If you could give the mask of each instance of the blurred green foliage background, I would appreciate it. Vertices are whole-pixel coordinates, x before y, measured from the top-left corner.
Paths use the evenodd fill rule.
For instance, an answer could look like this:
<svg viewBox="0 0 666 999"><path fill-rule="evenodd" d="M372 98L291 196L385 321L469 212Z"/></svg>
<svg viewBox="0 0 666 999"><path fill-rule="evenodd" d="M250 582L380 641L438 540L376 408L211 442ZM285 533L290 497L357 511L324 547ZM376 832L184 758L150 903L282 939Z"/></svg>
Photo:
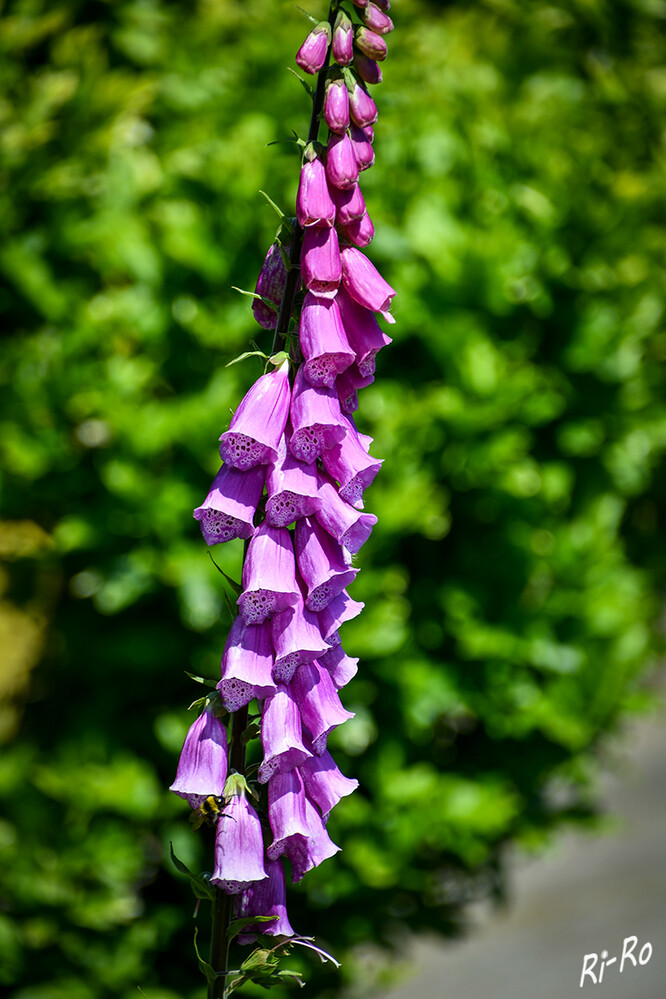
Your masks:
<svg viewBox="0 0 666 999"><path fill-rule="evenodd" d="M662 62L666 5L662 0L396 0L376 136L377 165L362 180L377 232L369 254L397 291L393 346L381 355L376 384L362 393L358 422L386 464L367 498L380 523L359 557L363 570L352 592L367 610L344 629L345 646L363 662L344 700L357 717L336 733L335 754L363 789L338 807L329 824L343 851L291 892L291 921L344 959L343 975L321 975L310 994L331 995L341 983L357 995L383 974L367 949L402 944L406 926L455 933L469 898L501 890L502 853L509 843L540 846L564 823L588 823L595 811L592 777L600 739L645 702L641 689L657 651L655 623L664 581L664 193L666 70ZM202 995L191 947L193 898L166 859L169 839L190 866L210 867L210 842L190 834L184 803L167 792L197 689L183 670L215 676L228 625L220 584L192 516L218 466L217 439L234 407L261 369L255 360L224 368L251 341L270 343L231 284L251 289L277 222L258 189L292 212L299 169L295 146L265 144L306 129L310 111L300 85L286 70L309 26L288 0L4 0L0 22L0 452L2 464L0 671L0 983L14 999L130 999L139 984L151 999ZM238 575L242 548L239 541L216 553L225 570Z"/></svg>

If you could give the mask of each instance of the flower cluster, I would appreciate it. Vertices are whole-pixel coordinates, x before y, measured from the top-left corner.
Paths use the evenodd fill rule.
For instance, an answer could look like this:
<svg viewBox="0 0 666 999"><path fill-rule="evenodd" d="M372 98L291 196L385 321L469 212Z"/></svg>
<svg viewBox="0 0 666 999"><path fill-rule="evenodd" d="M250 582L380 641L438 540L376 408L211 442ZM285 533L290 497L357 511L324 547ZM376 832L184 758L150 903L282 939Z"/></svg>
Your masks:
<svg viewBox="0 0 666 999"><path fill-rule="evenodd" d="M377 109L366 85L382 80L377 62L387 55L383 35L392 29L387 2L354 0L363 22L356 26L340 6L333 22L318 23L299 50L297 63L312 74L328 65L323 113L329 132L326 148L313 141L304 147L295 218L302 241L299 259L286 263L277 241L268 251L257 285L253 313L263 328L274 329L289 267L300 267L300 317L291 333L291 356L276 354L272 367L251 386L220 439L222 465L203 503L194 512L208 545L239 538L247 541L238 611L223 651L218 689L221 709L234 713L255 701L260 705L263 756L255 779L267 788L267 845L260 819L250 798L259 796L239 773L228 774L227 732L218 708L210 700L188 734L172 789L200 809L211 798L221 800L212 881L237 898L238 916L276 915L275 921L248 927L244 940L256 932L292 936L285 906L284 857L288 858L293 882L339 850L325 828L331 809L358 784L341 773L327 749L328 734L353 715L343 707L339 692L357 671L357 661L344 652L338 629L364 608L346 592L358 571L352 559L370 535L377 518L364 510L364 493L382 464L370 454L371 439L357 430L352 416L358 405L358 390L374 381L376 354L390 341L377 322L376 313L393 323L389 310L394 292L362 251L374 233L359 184L359 174L374 163L372 145Z"/></svg>

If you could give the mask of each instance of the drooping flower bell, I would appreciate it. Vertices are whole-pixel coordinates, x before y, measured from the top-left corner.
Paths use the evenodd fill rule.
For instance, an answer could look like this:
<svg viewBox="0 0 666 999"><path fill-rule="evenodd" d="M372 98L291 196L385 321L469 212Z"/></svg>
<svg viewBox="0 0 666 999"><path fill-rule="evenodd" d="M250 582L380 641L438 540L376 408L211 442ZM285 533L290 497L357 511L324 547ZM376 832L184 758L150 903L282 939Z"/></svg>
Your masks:
<svg viewBox="0 0 666 999"><path fill-rule="evenodd" d="M259 275L255 289L255 293L273 303L276 308L272 309L260 299L254 299L252 303L252 309L255 319L263 328L271 330L276 329L278 311L286 280L287 272L279 244L275 241L270 247L267 253Z"/></svg>
<svg viewBox="0 0 666 999"><path fill-rule="evenodd" d="M295 575L294 552L290 533L287 529L271 527L265 520L256 531L248 547L242 571L242 592L237 601L241 616L246 624L259 624L271 616L296 604L301 597Z"/></svg>
<svg viewBox="0 0 666 999"><path fill-rule="evenodd" d="M227 640L221 662L221 679L217 685L224 705L229 711L236 711L248 704L255 698L262 699L276 692L276 686L272 678L273 652L269 623L255 624L247 624L240 615L234 621Z"/></svg>
<svg viewBox="0 0 666 999"><path fill-rule="evenodd" d="M325 823L334 806L344 797L352 793L358 786L358 780L348 778L341 773L327 749L321 755L312 755L299 765L299 772L304 782L306 793L319 809Z"/></svg>
<svg viewBox="0 0 666 999"><path fill-rule="evenodd" d="M348 344L335 300L318 297L308 292L304 299L299 326L299 341L304 361L303 370L308 381L313 385L332 387L337 376L354 362L355 356Z"/></svg>
<svg viewBox="0 0 666 999"><path fill-rule="evenodd" d="M228 758L227 729L209 703L191 726L186 736L178 764L176 778L169 789L186 800L192 808L198 808L208 796L222 796L227 776Z"/></svg>
<svg viewBox="0 0 666 999"><path fill-rule="evenodd" d="M330 645L323 636L316 615L310 611L299 601L295 606L273 617L271 623L275 660L273 666L273 676L276 682L289 683L295 671L300 664L311 661L328 651Z"/></svg>
<svg viewBox="0 0 666 999"><path fill-rule="evenodd" d="M313 144L309 144L306 148L304 155L304 161L301 171L296 205L297 221L302 227L311 226L332 226L335 220L335 208L328 189L326 174L326 169L321 159L317 154Z"/></svg>
<svg viewBox="0 0 666 999"><path fill-rule="evenodd" d="M252 916L267 916L278 917L268 921L263 921L245 926L238 939L241 945L256 942L257 934L272 936L293 936L294 932L288 917L286 905L286 889L284 869L282 859L274 860L267 859L264 863L268 878L254 883L237 897L236 918L246 918Z"/></svg>
<svg viewBox="0 0 666 999"><path fill-rule="evenodd" d="M376 516L360 512L344 500L332 484L324 482L320 488L321 504L315 515L318 522L340 545L352 554L356 554L368 539L374 526L377 522Z"/></svg>
<svg viewBox="0 0 666 999"><path fill-rule="evenodd" d="M354 717L354 713L348 711L343 707L336 689L327 670L315 661L298 666L290 685L293 696L298 706L303 723L309 731L312 738L312 747L315 755L321 755L326 748L327 739L333 729L348 720Z"/></svg>
<svg viewBox="0 0 666 999"><path fill-rule="evenodd" d="M330 130L336 132L343 132L350 124L349 94L344 79L340 76L330 80L326 89L323 111L324 118Z"/></svg>
<svg viewBox="0 0 666 999"><path fill-rule="evenodd" d="M226 804L217 822L213 873L210 880L228 894L237 894L267 877L264 865L264 848L261 824L257 813L247 800L245 780L239 774L232 774L225 789Z"/></svg>
<svg viewBox="0 0 666 999"><path fill-rule="evenodd" d="M288 686L280 683L275 694L265 700L262 713L261 735L264 758L259 768L257 780L262 784L268 782L276 772L288 772L298 765L306 761L311 752L304 745L300 713Z"/></svg>
<svg viewBox="0 0 666 999"><path fill-rule="evenodd" d="M328 21L320 21L307 36L296 56L296 62L304 71L310 74L316 74L321 70L325 62L328 49L331 39L331 30Z"/></svg>
<svg viewBox="0 0 666 999"><path fill-rule="evenodd" d="M333 187L340 188L351 188L358 182L359 170L351 138L345 133L341 134L330 132L327 147L326 173L329 184Z"/></svg>
<svg viewBox="0 0 666 999"><path fill-rule="evenodd" d="M344 77L348 87L350 115L354 123L360 127L372 126L378 120L378 113L376 103L363 86L354 78L353 74L350 73Z"/></svg>
<svg viewBox="0 0 666 999"><path fill-rule="evenodd" d="M314 518L302 518L296 523L295 538L295 548L299 571L308 589L306 608L319 613L336 596L354 581L358 569L351 565L341 546L320 526Z"/></svg>
<svg viewBox="0 0 666 999"><path fill-rule="evenodd" d="M233 415L229 428L220 438L220 453L223 460L230 466L246 471L259 464L265 464L276 459L278 444L284 431L289 412L290 399L289 362L285 360L273 370L261 376L248 391Z"/></svg>
<svg viewBox="0 0 666 999"><path fill-rule="evenodd" d="M206 544L211 545L237 538L248 539L254 532L254 516L263 490L265 477L265 466L257 466L247 471L241 471L230 466L223 465L217 475L203 504L195 509L193 515L199 522Z"/></svg>
<svg viewBox="0 0 666 999"><path fill-rule="evenodd" d="M321 817L306 795L303 780L298 771L279 772L269 781L268 798L268 808L269 820L274 839L267 849L268 859L276 859L284 854L288 857L292 866L292 881L297 882L308 871L339 851L328 835Z"/></svg>
<svg viewBox="0 0 666 999"><path fill-rule="evenodd" d="M292 455L299 460L306 463L312 463L327 449L332 447L343 439L346 429L336 391L325 386L314 386L305 378L305 372L302 367L298 370L294 383L291 410L292 435L289 444Z"/></svg>
<svg viewBox="0 0 666 999"><path fill-rule="evenodd" d="M343 272L343 284L350 297L365 308L381 313L388 322L395 322L389 311L391 301L395 294L395 290L384 280L375 267L367 257L354 247L347 246L342 248L341 253Z"/></svg>
<svg viewBox="0 0 666 999"><path fill-rule="evenodd" d="M266 520L273 527L286 527L300 517L312 515L320 504L319 483L315 466L311 464L306 464L292 455L289 445L292 430L288 427L278 449L278 457L274 463L268 466L266 477L267 498L266 503Z"/></svg>
<svg viewBox="0 0 666 999"><path fill-rule="evenodd" d="M320 297L333 298L339 286L342 274L338 235L333 227L312 225L304 229L301 259L301 272L305 287Z"/></svg>
<svg viewBox="0 0 666 999"><path fill-rule="evenodd" d="M353 44L354 36L352 23L346 13L341 9L337 15L334 27L332 41L332 54L334 61L340 65L349 65L353 60L354 55Z"/></svg>

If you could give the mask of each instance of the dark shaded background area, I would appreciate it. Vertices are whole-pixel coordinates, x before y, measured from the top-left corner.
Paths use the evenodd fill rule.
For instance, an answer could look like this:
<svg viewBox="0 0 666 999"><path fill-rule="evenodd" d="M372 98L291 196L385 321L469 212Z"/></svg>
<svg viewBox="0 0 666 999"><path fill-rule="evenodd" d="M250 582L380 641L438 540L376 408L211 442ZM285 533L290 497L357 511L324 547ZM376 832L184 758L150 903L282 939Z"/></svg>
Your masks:
<svg viewBox="0 0 666 999"><path fill-rule="evenodd" d="M362 186L378 232L369 254L398 292L393 346L381 355L376 384L362 392L358 423L386 464L367 498L380 523L358 559L363 569L352 593L367 609L342 632L346 648L363 660L344 702L357 716L334 737L335 758L363 789L336 809L329 827L344 851L292 890L290 920L344 959L343 976L321 973L310 993L330 996L342 981L359 994L384 978L380 967L354 958L364 944L399 946L406 928L457 933L469 898L502 891L502 855L507 843L539 849L562 825L594 824L594 763L600 740L646 703L644 684L657 651L655 620L663 587L664 399L664 9L644 0L438 3L396 0L375 143L377 162ZM0 672L0 980L14 999L130 999L140 984L151 999L201 995L191 947L193 899L166 859L169 843L195 869L210 866L210 844L190 834L184 805L167 793L197 688L183 671L215 675L228 623L220 583L192 516L218 466L217 439L233 408L261 369L255 360L224 368L252 339L269 346L234 285L251 288L278 221L258 193L259 188L291 212L299 173L295 146L265 144L307 128L307 98L287 69L308 25L284 0L209 0L205 2L16 0L4 3L0 25L0 308L2 314L0 442L2 469ZM231 544L215 554L227 572L238 575L242 550Z"/></svg>

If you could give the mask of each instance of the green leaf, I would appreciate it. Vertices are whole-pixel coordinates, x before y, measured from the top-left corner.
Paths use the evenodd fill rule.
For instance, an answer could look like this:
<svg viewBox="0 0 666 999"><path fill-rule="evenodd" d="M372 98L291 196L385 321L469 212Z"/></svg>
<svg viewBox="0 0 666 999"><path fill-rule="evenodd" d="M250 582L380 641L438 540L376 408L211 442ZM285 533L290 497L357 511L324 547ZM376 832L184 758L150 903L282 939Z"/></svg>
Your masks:
<svg viewBox="0 0 666 999"><path fill-rule="evenodd" d="M250 357L259 356L268 361L268 355L258 349L254 351L245 352L228 362L225 367L230 367ZM270 304L271 310L278 312L274 304L266 302L266 304ZM252 296L256 298L261 298L261 296ZM243 294L249 294L251 293L243 292ZM263 298L262 301L266 301Z"/></svg>
<svg viewBox="0 0 666 999"><path fill-rule="evenodd" d="M290 67L287 67L288 70L300 82L310 97L313 98L315 94L315 91L308 82Z"/></svg>
<svg viewBox="0 0 666 999"><path fill-rule="evenodd" d="M196 682L203 685L213 688L217 687L216 686L216 681L196 675L186 670L185 674Z"/></svg>
<svg viewBox="0 0 666 999"><path fill-rule="evenodd" d="M259 192L266 200L268 203L274 210L283 223L289 224L288 218L284 212L280 208L270 197L267 193L260 189Z"/></svg>
<svg viewBox="0 0 666 999"><path fill-rule="evenodd" d="M242 591L242 586L225 573L215 561L209 550L208 555L218 571L224 578L229 587L236 596L239 597Z"/></svg>
<svg viewBox="0 0 666 999"><path fill-rule="evenodd" d="M215 897L215 888L208 880L201 875L196 875L175 855L172 842L170 842L170 855L176 869L190 880L192 889L196 897L200 899L208 899L212 901Z"/></svg>
<svg viewBox="0 0 666 999"><path fill-rule="evenodd" d="M229 925L228 934L230 940L235 938L246 926L262 922L272 922L279 918L276 914L269 916L254 916L244 917L232 920Z"/></svg>
<svg viewBox="0 0 666 999"><path fill-rule="evenodd" d="M261 731L261 725L260 721L254 721L245 728L241 735L241 741L245 746L250 741L258 737Z"/></svg>

